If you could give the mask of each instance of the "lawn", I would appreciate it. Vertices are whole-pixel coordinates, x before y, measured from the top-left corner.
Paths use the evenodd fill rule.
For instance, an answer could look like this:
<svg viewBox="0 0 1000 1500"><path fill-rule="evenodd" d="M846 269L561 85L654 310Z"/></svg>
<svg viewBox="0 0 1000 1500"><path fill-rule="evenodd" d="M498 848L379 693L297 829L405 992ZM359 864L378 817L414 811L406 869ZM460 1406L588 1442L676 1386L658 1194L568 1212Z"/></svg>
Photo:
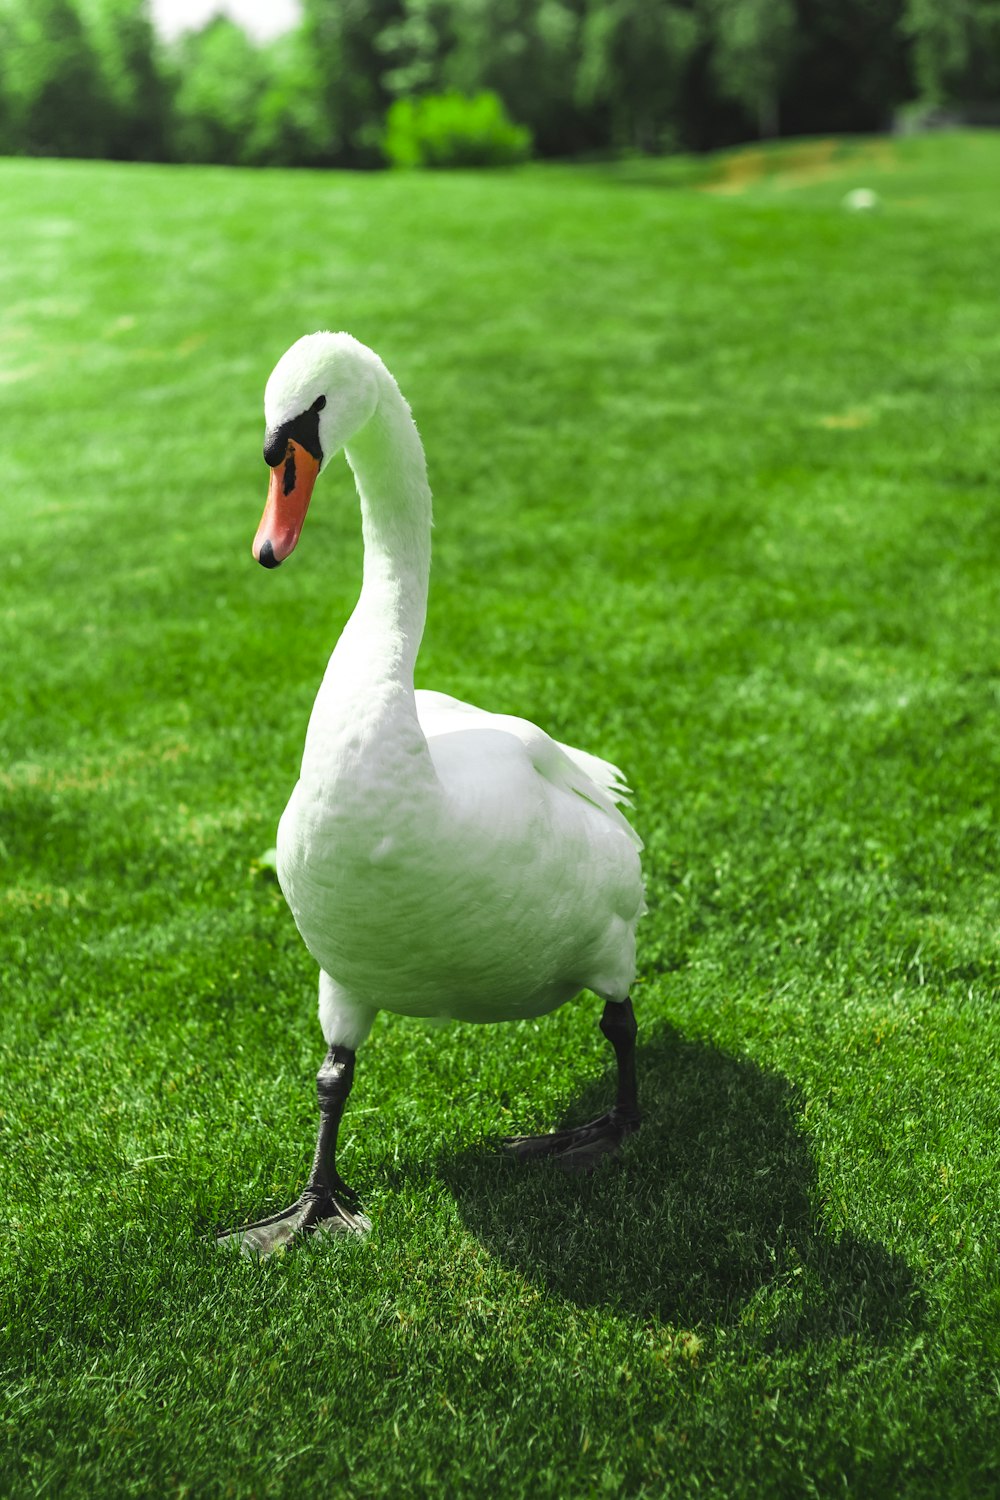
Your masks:
<svg viewBox="0 0 1000 1500"><path fill-rule="evenodd" d="M1000 386L1000 135L966 133L903 141L811 142L705 160L438 177L257 172L0 161L5 210L0 355L5 468L0 626L0 1492L5 1496L505 1496L988 1496L1000 1488L1000 1052L997 841ZM264 499L262 384L285 345L313 327L345 327L381 352L412 403L428 452L437 519L430 613L417 681L528 718L626 768L646 849L648 894L635 996L645 1123L620 1160L585 1181L498 1160L500 1135L585 1118L606 1102L614 1074L590 996L537 1023L436 1031L384 1016L360 1056L340 1160L374 1224L364 1241L316 1240L265 1265L216 1253L212 1230L288 1202L306 1177L315 1131L315 970L262 858L294 780L312 694L360 584L360 532L349 472L339 463L322 480L297 554L276 574L254 566L249 549ZM843 194L861 185L880 194L876 212L845 212Z"/></svg>

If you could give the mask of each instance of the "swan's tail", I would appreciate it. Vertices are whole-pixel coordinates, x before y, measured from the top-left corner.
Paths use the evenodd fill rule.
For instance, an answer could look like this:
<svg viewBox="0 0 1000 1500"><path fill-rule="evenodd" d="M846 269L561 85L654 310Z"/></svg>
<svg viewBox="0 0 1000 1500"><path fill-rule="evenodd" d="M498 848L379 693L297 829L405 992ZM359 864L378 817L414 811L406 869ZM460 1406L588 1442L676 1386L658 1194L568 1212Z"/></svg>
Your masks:
<svg viewBox="0 0 1000 1500"><path fill-rule="evenodd" d="M596 786L605 791L614 804L631 807L631 789L625 781L624 774L617 766L591 753L560 743L560 747L566 755L580 767Z"/></svg>
<svg viewBox="0 0 1000 1500"><path fill-rule="evenodd" d="M641 850L643 846L641 838L621 811L620 807L631 807L630 790L619 767L588 752L554 741L549 741L563 755L581 775L568 777L562 782L570 790L599 806L628 836L637 849ZM553 773L555 767L551 766L549 773L553 780L563 780Z"/></svg>

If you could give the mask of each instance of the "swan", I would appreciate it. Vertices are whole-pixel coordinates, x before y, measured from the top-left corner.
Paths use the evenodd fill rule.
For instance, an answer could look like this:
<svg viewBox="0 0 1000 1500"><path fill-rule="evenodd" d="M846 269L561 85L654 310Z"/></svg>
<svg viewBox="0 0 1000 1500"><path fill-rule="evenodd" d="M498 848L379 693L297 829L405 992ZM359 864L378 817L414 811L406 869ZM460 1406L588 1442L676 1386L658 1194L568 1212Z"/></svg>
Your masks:
<svg viewBox="0 0 1000 1500"><path fill-rule="evenodd" d="M423 448L408 405L382 359L347 333L318 332L299 339L279 360L265 387L265 459L271 470L266 506L251 549L258 563L273 569L289 556L299 539L317 475L341 449L354 473L361 507L364 556L361 594L329 661L309 719L299 778L278 825L278 880L302 938L319 967L319 1019L328 1050L317 1077L319 1129L313 1166L303 1193L288 1209L218 1235L250 1254L267 1255L314 1230L362 1232L371 1226L336 1168L337 1133L361 1048L380 1009L432 1021L496 1022L545 1015L587 988L605 1002L599 1025L617 1056L618 1089L612 1110L585 1127L507 1139L504 1146L517 1159L552 1156L569 1169L587 1170L640 1126L635 1067L636 1024L629 993L635 972L635 928L644 907L639 838L621 810L628 792L619 769L593 755L559 743L526 719L483 710L439 692L414 690L414 667L426 617L430 563L431 503Z"/></svg>

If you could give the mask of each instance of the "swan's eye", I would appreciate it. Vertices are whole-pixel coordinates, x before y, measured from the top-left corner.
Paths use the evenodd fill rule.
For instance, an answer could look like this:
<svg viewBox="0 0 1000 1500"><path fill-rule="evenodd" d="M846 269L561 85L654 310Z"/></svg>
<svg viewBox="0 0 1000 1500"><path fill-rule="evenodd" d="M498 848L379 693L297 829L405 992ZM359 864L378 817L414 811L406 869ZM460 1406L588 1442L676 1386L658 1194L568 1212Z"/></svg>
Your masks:
<svg viewBox="0 0 1000 1500"><path fill-rule="evenodd" d="M294 440L321 464L323 457L319 436L319 413L326 407L327 397L321 394L311 406L296 417L267 432L263 451L265 462L273 469L285 459L289 440Z"/></svg>

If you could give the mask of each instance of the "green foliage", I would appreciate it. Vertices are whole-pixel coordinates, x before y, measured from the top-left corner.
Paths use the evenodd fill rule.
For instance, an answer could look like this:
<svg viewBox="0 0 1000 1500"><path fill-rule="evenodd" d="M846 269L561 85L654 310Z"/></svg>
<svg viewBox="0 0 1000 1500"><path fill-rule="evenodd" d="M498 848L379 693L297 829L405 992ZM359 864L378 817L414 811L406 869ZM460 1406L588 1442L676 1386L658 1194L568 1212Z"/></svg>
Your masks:
<svg viewBox="0 0 1000 1500"><path fill-rule="evenodd" d="M0 22L0 86L6 119L6 150L16 154L66 156L103 155L108 147L111 102L102 82L98 59L72 0L36 0L28 7L6 0Z"/></svg>
<svg viewBox="0 0 1000 1500"><path fill-rule="evenodd" d="M377 35L376 44L384 59L383 84L393 98L440 91L444 85L444 63L455 44L455 33L452 22L455 11L454 0L402 0L400 16L390 20Z"/></svg>
<svg viewBox="0 0 1000 1500"><path fill-rule="evenodd" d="M386 158L394 167L413 168L487 167L511 165L527 159L531 150L531 132L510 120L499 97L490 90L470 97L455 92L396 100L389 109L383 145Z"/></svg>
<svg viewBox="0 0 1000 1500"><path fill-rule="evenodd" d="M104 153L120 160L160 159L166 153L169 124L169 90L150 15L149 0L80 0L80 12L96 57L101 86L108 100Z"/></svg>
<svg viewBox="0 0 1000 1500"><path fill-rule="evenodd" d="M900 25L905 0L795 0L798 13L793 67L789 71L785 91L779 102L780 123L786 134L857 130L886 130L891 124L895 108L910 97L912 90L908 69L908 44Z"/></svg>
<svg viewBox="0 0 1000 1500"><path fill-rule="evenodd" d="M1000 4L995 0L953 0L947 5L934 4L932 0L907 0L901 28L913 43L913 72L922 101L934 105L950 104L956 101L1000 101Z"/></svg>
<svg viewBox="0 0 1000 1500"><path fill-rule="evenodd" d="M616 143L649 152L671 143L675 127L678 93L686 64L697 40L697 25L693 12L679 5L663 3L650 5L647 0L589 0L583 32L583 47L578 86L579 97L585 102L607 104L613 119Z"/></svg>
<svg viewBox="0 0 1000 1500"><path fill-rule="evenodd" d="M245 159L255 164L272 165L294 164L312 166L327 163L336 154L329 120L324 108L322 86L315 55L307 45L302 30L271 41L260 57L266 71L262 89L245 146Z"/></svg>
<svg viewBox="0 0 1000 1500"><path fill-rule="evenodd" d="M386 111L392 96L383 76L386 61L378 43L387 26L399 19L399 0L303 0L303 41L311 57L331 160L350 166L374 166L380 162L379 147Z"/></svg>
<svg viewBox="0 0 1000 1500"><path fill-rule="evenodd" d="M902 27L914 42L914 74L922 98L931 103L943 103L950 97L953 86L961 79L968 62L973 14L976 8L973 0L953 0L947 5L936 4L933 0L907 0Z"/></svg>
<svg viewBox="0 0 1000 1500"><path fill-rule="evenodd" d="M176 83L173 108L173 154L182 161L236 164L250 160L250 145L265 84L266 73L262 58L241 27L221 14L200 31L184 36L176 61Z"/></svg>
<svg viewBox="0 0 1000 1500"><path fill-rule="evenodd" d="M739 102L756 117L759 134L764 137L778 134L778 100L792 54L796 27L796 13L792 0L704 0L710 27L713 68L721 93Z"/></svg>
<svg viewBox="0 0 1000 1500"><path fill-rule="evenodd" d="M260 48L223 16L165 48L156 41L147 0L0 0L0 153L108 156L244 164L371 167L383 165L388 110L399 99L495 93L541 156L577 156L625 149L654 154L685 146L699 150L751 136L886 128L897 109L911 101L946 107L982 124L1000 120L1000 0L719 0L303 0L301 24L288 35Z"/></svg>
<svg viewBox="0 0 1000 1500"><path fill-rule="evenodd" d="M453 39L441 62L443 84L469 95L490 88L500 95L514 119L528 126L543 153L567 154L586 141L594 123L586 110L581 111L574 88L580 57L580 7L571 0L450 0L449 34Z"/></svg>

